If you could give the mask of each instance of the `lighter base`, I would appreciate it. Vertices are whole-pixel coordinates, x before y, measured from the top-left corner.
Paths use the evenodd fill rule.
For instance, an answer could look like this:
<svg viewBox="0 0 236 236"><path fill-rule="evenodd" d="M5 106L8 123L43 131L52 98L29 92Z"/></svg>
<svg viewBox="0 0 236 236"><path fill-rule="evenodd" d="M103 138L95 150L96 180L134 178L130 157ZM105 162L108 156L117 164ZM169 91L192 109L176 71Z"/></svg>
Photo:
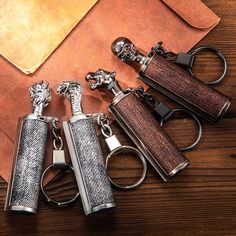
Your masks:
<svg viewBox="0 0 236 236"><path fill-rule="evenodd" d="M24 206L8 206L10 207L6 210L9 211L21 214L29 215L36 214L36 209Z"/></svg>
<svg viewBox="0 0 236 236"><path fill-rule="evenodd" d="M92 211L90 212L84 213L87 215L91 213L94 213L102 210L106 210L107 209L116 207L116 204L114 202L110 203L102 204L92 208Z"/></svg>
<svg viewBox="0 0 236 236"><path fill-rule="evenodd" d="M181 163L173 170L169 173L169 177L172 177L180 171L187 167L189 164L188 160L185 161Z"/></svg>

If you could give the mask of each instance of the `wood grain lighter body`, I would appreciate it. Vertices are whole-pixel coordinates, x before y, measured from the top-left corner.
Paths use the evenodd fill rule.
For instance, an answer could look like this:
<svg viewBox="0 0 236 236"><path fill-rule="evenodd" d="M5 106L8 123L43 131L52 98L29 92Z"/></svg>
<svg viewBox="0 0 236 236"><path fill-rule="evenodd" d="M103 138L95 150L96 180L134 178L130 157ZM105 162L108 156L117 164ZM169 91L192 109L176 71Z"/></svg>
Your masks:
<svg viewBox="0 0 236 236"><path fill-rule="evenodd" d="M155 118L141 101L135 92L131 91L130 93L123 95L120 99L115 98L109 108L110 111L118 122L137 146L150 163L165 181L166 181L188 165L189 163L188 159L182 154L174 142L160 126Z"/></svg>
<svg viewBox="0 0 236 236"><path fill-rule="evenodd" d="M139 79L140 79L150 86L154 88L158 91L169 97L183 106L202 117L209 121L213 123L219 121L228 109L230 105L230 98L221 93L213 88L207 85L200 80L190 75L189 73L173 63L168 61L163 57L155 53L142 67L138 75Z"/></svg>

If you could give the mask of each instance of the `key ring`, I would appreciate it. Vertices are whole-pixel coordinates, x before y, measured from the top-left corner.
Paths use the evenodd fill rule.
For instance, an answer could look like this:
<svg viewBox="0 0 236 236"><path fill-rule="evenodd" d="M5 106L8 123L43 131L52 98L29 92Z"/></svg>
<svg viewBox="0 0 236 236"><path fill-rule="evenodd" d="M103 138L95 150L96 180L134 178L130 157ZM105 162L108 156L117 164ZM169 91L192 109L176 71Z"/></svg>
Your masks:
<svg viewBox="0 0 236 236"><path fill-rule="evenodd" d="M46 168L43 172L41 178L41 182L40 184L41 190L47 202L54 205L59 206L65 206L70 204L74 202L79 196L80 195L78 191L73 198L69 200L61 202L55 200L49 197L44 189L43 182L45 175L50 171L48 170L55 169L67 169L73 172L75 172L74 171L73 167L69 164L68 163L64 163L64 165L61 163L55 163L55 162L46 167Z"/></svg>
<svg viewBox="0 0 236 236"><path fill-rule="evenodd" d="M171 61L186 68L189 73L193 76L194 76L194 74L192 70L196 54L197 54L202 51L208 51L212 52L218 56L222 62L224 67L224 70L222 75L217 79L213 81L204 81L205 84L212 85L217 85L221 83L225 78L227 71L228 68L226 59L224 55L217 49L213 47L207 46L202 46L190 51L191 52L185 53L180 53L176 54L172 52L168 51L164 48L162 46L162 42L159 42L151 51L149 57L156 53L163 56L166 60Z"/></svg>
<svg viewBox="0 0 236 236"><path fill-rule="evenodd" d="M105 160L105 166L108 171L108 168L109 160L116 155L120 153L131 153L135 154L135 156L141 160L143 168L143 171L141 176L138 181L133 184L124 186L120 185L116 183L108 176L108 178L113 187L114 187L121 190L132 190L136 188L142 184L146 177L147 170L147 166L146 161L144 157L140 151L134 147L121 145L121 144L115 135L112 134L112 130L110 126L109 125L109 120L106 114L101 112L99 116L98 114L97 121L99 127L100 125L102 134L104 136L105 140L110 151Z"/></svg>
<svg viewBox="0 0 236 236"><path fill-rule="evenodd" d="M169 108L168 106L161 102L158 102L150 93L144 92L144 88L140 86L141 87L136 88L135 90L138 94L148 105L161 119L160 122L160 126L163 127L165 121L166 121L173 116L174 113L178 112L182 112L187 114L194 120L198 127L198 133L197 137L193 143L188 146L178 148L182 151L184 151L191 150L197 146L201 139L203 131L202 125L199 119L191 112L187 110L179 108L173 109ZM126 91L130 91L130 88L129 90Z"/></svg>
<svg viewBox="0 0 236 236"><path fill-rule="evenodd" d="M202 125L199 119L192 113L187 110L178 108L171 110L171 113L167 118L163 117L162 118L160 122L160 125L162 128L166 120L172 117L174 113L178 112L182 112L187 114L192 117L193 121L194 120L198 127L198 133L197 137L193 143L185 147L182 147L178 148L182 151L185 151L194 149L199 143L201 139L203 131Z"/></svg>
<svg viewBox="0 0 236 236"><path fill-rule="evenodd" d="M56 120L52 119L54 120L50 120L50 121L52 125L52 132L54 137L53 144L54 148L53 153L53 163L46 167L41 176L40 184L41 190L47 202L57 206L65 206L70 204L74 202L79 196L79 192L77 192L73 198L69 200L61 202L55 200L49 197L45 190L43 185L44 179L47 173L52 169L60 169L69 170L73 172L75 172L74 171L73 167L69 164L65 162L65 157L64 150L62 150L63 146L63 141L61 137L61 129L57 126L58 120L59 119Z"/></svg>
<svg viewBox="0 0 236 236"><path fill-rule="evenodd" d="M217 79L213 81L208 81L204 82L205 84L212 85L217 85L221 83L225 78L227 71L228 68L226 59L224 55L217 49L213 47L206 46L202 46L198 48L197 48L192 51L191 50L188 54L192 56L194 56L198 53L202 51L208 51L212 52L218 56L222 62L224 67L224 70L222 75ZM193 76L194 76L194 73L192 71L192 66L189 66L188 69L189 73Z"/></svg>
<svg viewBox="0 0 236 236"><path fill-rule="evenodd" d="M120 185L116 183L108 176L108 178L112 185L114 187L121 190L132 190L136 188L142 184L145 179L147 171L147 165L145 159L141 153L135 148L130 146L121 146L116 148L108 154L105 161L105 166L107 170L108 168L109 160L117 154L122 153L133 153L141 160L143 168L143 171L141 176L137 182L133 184L124 186Z"/></svg>

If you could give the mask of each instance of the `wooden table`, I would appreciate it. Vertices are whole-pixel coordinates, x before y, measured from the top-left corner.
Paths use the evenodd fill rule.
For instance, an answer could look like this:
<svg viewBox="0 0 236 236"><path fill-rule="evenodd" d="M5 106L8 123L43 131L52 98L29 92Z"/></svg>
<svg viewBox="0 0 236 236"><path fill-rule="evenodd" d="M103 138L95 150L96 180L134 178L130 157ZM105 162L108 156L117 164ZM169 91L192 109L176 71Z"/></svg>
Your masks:
<svg viewBox="0 0 236 236"><path fill-rule="evenodd" d="M222 18L220 25L198 44L201 45L211 45L220 49L227 56L229 67L227 79L217 89L232 97L232 107L221 122L215 126L209 124L205 122L203 139L197 149L185 154L191 161L191 165L168 183L164 183L150 165L147 177L143 185L134 191L124 192L114 190L114 194L117 204L116 208L105 212L85 217L80 200L74 205L68 208L61 208L49 207L41 195L39 212L34 217L10 215L0 210L0 235L136 235L236 235L236 102L236 22L235 18L236 6L236 0L205 0L204 2L218 15ZM140 163L128 157L114 160L110 174L122 183L131 183L140 173ZM196 135L193 131L193 126L188 119L179 119L171 122L167 129L179 145L185 144ZM209 54L198 57L195 72L203 79L211 79L219 72L218 61ZM69 175L65 181L54 181L47 187L52 195L62 198L69 197L76 191L74 178ZM132 144L122 130L114 122L113 129L123 144ZM0 178L0 208L3 209L7 184ZM101 136L101 142L106 150L104 141ZM161 98L168 102L167 98Z"/></svg>

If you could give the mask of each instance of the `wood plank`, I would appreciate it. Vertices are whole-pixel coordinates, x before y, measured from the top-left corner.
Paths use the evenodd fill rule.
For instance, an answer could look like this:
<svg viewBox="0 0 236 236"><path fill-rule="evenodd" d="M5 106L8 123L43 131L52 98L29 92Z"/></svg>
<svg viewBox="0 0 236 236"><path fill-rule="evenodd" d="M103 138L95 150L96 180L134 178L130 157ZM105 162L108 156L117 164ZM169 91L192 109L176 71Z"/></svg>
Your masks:
<svg viewBox="0 0 236 236"><path fill-rule="evenodd" d="M68 208L59 208L51 207L40 197L38 214L33 217L10 215L0 210L0 224L1 228L0 235L137 235L221 235L236 235L236 144L236 82L235 78L236 74L236 23L235 18L236 4L235 0L205 0L204 2L217 14L222 18L221 23L206 37L198 45L211 45L217 47L226 55L229 66L228 76L223 84L216 88L232 97L232 105L230 111L219 124L213 125L203 122L204 130L203 138L197 149L186 153L191 162L190 166L169 182L164 183L149 164L148 169L148 175L143 185L134 191L126 192L114 190L114 194L117 204L116 208L105 212L85 217L80 200ZM117 181L121 183L129 183L137 178L141 171L139 162L128 156L121 159L117 158L112 162L110 174ZM184 145L194 139L196 132L194 124L185 117L181 116L165 125L165 129L179 145ZM76 191L76 184L72 175L66 175L66 179L54 180L46 187L51 196L63 199L71 197ZM221 72L219 68L219 62L209 54L198 56L196 63L195 73L204 80L213 78L216 74ZM134 145L121 129L115 122L112 126L114 132L123 144ZM0 209L4 206L7 184L0 178ZM154 95L171 106L176 107L174 103L150 90ZM100 140L104 150L107 150L104 141L100 135Z"/></svg>

